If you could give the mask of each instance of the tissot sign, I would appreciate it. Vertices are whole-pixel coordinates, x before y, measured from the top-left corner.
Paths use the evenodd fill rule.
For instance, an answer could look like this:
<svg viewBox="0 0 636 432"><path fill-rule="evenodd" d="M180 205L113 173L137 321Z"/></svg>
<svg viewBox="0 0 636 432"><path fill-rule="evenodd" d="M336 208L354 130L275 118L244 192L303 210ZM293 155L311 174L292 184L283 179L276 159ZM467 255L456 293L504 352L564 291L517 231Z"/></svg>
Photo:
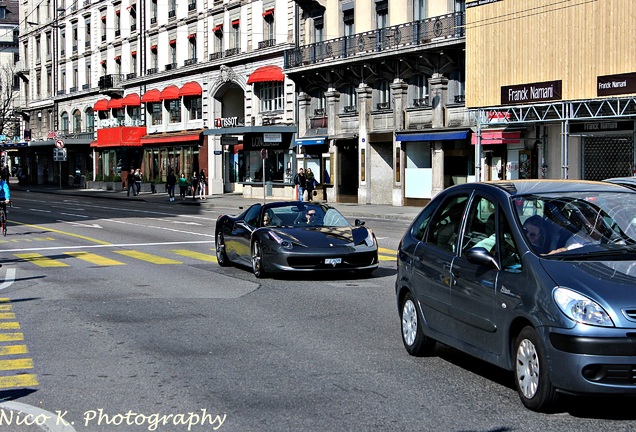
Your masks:
<svg viewBox="0 0 636 432"><path fill-rule="evenodd" d="M562 99L562 80L551 81L508 86L501 86L501 105L520 104L524 104L549 101Z"/></svg>
<svg viewBox="0 0 636 432"><path fill-rule="evenodd" d="M599 76L597 78L597 96L605 96L627 94L632 93L636 93L636 72L628 73L613 75Z"/></svg>

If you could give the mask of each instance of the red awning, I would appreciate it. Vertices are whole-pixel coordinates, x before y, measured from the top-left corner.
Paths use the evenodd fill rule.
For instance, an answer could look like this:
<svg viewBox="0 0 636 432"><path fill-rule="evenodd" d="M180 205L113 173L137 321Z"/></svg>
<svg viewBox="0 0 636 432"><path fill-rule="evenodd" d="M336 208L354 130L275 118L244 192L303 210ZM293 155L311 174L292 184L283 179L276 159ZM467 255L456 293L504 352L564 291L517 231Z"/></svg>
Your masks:
<svg viewBox="0 0 636 432"><path fill-rule="evenodd" d="M193 33L188 35L188 39L192 39L196 37L196 35L197 34Z"/></svg>
<svg viewBox="0 0 636 432"><path fill-rule="evenodd" d="M138 127L128 126L121 127L111 127L101 128L97 130L97 141L92 143L91 142L91 147L104 148L141 146L140 138L145 135L147 131L145 126Z"/></svg>
<svg viewBox="0 0 636 432"><path fill-rule="evenodd" d="M152 134L141 137L141 144L145 145L156 144L161 144L179 142L200 142L203 129L196 129L198 130L183 131L175 133L168 133Z"/></svg>
<svg viewBox="0 0 636 432"><path fill-rule="evenodd" d="M179 91L179 95L180 97L187 96L198 96L202 94L202 89L200 85L196 82L192 81L183 85Z"/></svg>
<svg viewBox="0 0 636 432"><path fill-rule="evenodd" d="M148 103L153 103L160 102L161 100L161 95L159 90L155 89L151 90L149 90L145 92L143 96L141 98L141 102Z"/></svg>
<svg viewBox="0 0 636 432"><path fill-rule="evenodd" d="M137 51L132 51L131 54L131 56L135 57L137 55Z"/></svg>
<svg viewBox="0 0 636 432"><path fill-rule="evenodd" d="M222 30L223 24L220 24L216 26L212 29L213 32L217 32Z"/></svg>
<svg viewBox="0 0 636 432"><path fill-rule="evenodd" d="M268 15L273 15L274 11L274 8L270 8L272 9L269 9L262 13L262 16L265 17L270 16Z"/></svg>
<svg viewBox="0 0 636 432"><path fill-rule="evenodd" d="M258 82L280 82L284 81L285 76L282 71L280 67L272 65L268 66L265 66L258 68L250 75L246 84L250 84Z"/></svg>
<svg viewBox="0 0 636 432"><path fill-rule="evenodd" d="M520 131L513 131L495 130L490 131L482 131L481 136L481 145L500 144L516 144L520 143ZM473 134L471 138L471 142L474 146L477 142L477 135Z"/></svg>
<svg viewBox="0 0 636 432"><path fill-rule="evenodd" d="M172 39L169 41L169 45L175 45L176 43L176 39Z"/></svg>
<svg viewBox="0 0 636 432"><path fill-rule="evenodd" d="M232 26L238 26L240 23L240 19L235 19L237 20L233 20L231 23Z"/></svg>
<svg viewBox="0 0 636 432"><path fill-rule="evenodd" d="M161 100L172 100L179 99L179 89L178 87L174 85L169 85L171 86L167 86L163 91L162 90L160 96Z"/></svg>
<svg viewBox="0 0 636 432"><path fill-rule="evenodd" d="M122 99L120 98L116 99L110 99L108 102L108 109L115 109L122 108Z"/></svg>
<svg viewBox="0 0 636 432"><path fill-rule="evenodd" d="M136 93L131 93L124 97L122 101L122 106L140 106L141 102L141 100L138 94Z"/></svg>
<svg viewBox="0 0 636 432"><path fill-rule="evenodd" d="M94 104L93 111L107 111L108 109L108 100L106 99L100 99Z"/></svg>
<svg viewBox="0 0 636 432"><path fill-rule="evenodd" d="M151 45L150 49L152 50L150 51L155 51L157 50L157 46L155 43L154 45Z"/></svg>

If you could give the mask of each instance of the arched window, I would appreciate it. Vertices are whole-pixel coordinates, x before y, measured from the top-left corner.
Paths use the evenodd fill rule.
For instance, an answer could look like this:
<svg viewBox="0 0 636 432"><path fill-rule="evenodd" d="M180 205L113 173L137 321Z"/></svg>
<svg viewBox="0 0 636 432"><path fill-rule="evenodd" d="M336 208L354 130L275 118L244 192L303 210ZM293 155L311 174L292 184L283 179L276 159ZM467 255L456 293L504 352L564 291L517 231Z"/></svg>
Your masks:
<svg viewBox="0 0 636 432"><path fill-rule="evenodd" d="M94 132L95 128L94 127L95 118L94 116L94 112L92 108L88 108L85 113L86 117L86 132Z"/></svg>
<svg viewBox="0 0 636 432"><path fill-rule="evenodd" d="M75 110L73 113L73 133L80 133L81 131L81 114L80 110Z"/></svg>
<svg viewBox="0 0 636 432"><path fill-rule="evenodd" d="M67 112L63 112L61 115L61 131L65 134L67 134L69 130L69 116Z"/></svg>

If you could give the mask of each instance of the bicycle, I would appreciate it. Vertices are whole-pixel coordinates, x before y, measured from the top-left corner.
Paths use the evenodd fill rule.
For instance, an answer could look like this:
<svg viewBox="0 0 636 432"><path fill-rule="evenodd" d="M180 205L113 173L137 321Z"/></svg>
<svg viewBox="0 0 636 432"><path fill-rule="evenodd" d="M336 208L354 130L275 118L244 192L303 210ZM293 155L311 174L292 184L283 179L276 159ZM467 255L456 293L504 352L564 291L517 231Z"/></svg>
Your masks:
<svg viewBox="0 0 636 432"><path fill-rule="evenodd" d="M0 216L0 228L2 231L2 235L6 237L7 231L7 209L6 211L7 202L11 207L11 201L2 201L0 204L1 205Z"/></svg>

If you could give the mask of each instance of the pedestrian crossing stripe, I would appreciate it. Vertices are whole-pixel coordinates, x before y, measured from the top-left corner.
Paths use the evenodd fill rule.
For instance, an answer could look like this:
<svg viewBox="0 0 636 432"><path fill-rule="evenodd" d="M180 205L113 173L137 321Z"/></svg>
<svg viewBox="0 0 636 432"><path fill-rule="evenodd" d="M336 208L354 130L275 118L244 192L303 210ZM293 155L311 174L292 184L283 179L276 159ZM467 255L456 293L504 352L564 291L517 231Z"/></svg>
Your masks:
<svg viewBox="0 0 636 432"><path fill-rule="evenodd" d="M4 312L0 313L0 319L15 319L15 313L9 312Z"/></svg>
<svg viewBox="0 0 636 432"><path fill-rule="evenodd" d="M6 346L0 346L0 356L6 356L22 354L27 354L28 350L26 345L10 345Z"/></svg>
<svg viewBox="0 0 636 432"><path fill-rule="evenodd" d="M20 388L38 386L37 376L34 374L19 374L14 376L6 376L0 377L0 389L15 388Z"/></svg>
<svg viewBox="0 0 636 432"><path fill-rule="evenodd" d="M67 255L69 255L96 265L104 266L125 265L125 263L118 261L92 253L86 252L63 252Z"/></svg>
<svg viewBox="0 0 636 432"><path fill-rule="evenodd" d="M155 264L183 264L183 262L178 261L152 254L129 250L122 250L113 252L126 256L144 261Z"/></svg>
<svg viewBox="0 0 636 432"><path fill-rule="evenodd" d="M41 267L68 267L68 264L64 263L42 255L37 253L22 253L18 254L13 254L17 257L37 265Z"/></svg>
<svg viewBox="0 0 636 432"><path fill-rule="evenodd" d="M16 243L20 243L24 242L28 243L31 242L48 241L52 241L56 240L55 238L51 237L32 237L34 238L4 239L0 239L0 244Z"/></svg>
<svg viewBox="0 0 636 432"><path fill-rule="evenodd" d="M0 322L0 330L16 330L20 329L20 324L17 322Z"/></svg>
<svg viewBox="0 0 636 432"><path fill-rule="evenodd" d="M181 250L173 250L172 252L178 255L180 255L186 257L194 258L202 261L211 262L217 262L216 257L212 255L198 252L180 249Z"/></svg>
<svg viewBox="0 0 636 432"><path fill-rule="evenodd" d="M24 340L24 337L23 333L19 332L15 332L13 333L0 333L0 342L5 342L20 341Z"/></svg>
<svg viewBox="0 0 636 432"><path fill-rule="evenodd" d="M4 360L0 360L0 371L8 371L15 370L32 369L33 367L33 363L32 359L28 358L19 358L21 359Z"/></svg>

